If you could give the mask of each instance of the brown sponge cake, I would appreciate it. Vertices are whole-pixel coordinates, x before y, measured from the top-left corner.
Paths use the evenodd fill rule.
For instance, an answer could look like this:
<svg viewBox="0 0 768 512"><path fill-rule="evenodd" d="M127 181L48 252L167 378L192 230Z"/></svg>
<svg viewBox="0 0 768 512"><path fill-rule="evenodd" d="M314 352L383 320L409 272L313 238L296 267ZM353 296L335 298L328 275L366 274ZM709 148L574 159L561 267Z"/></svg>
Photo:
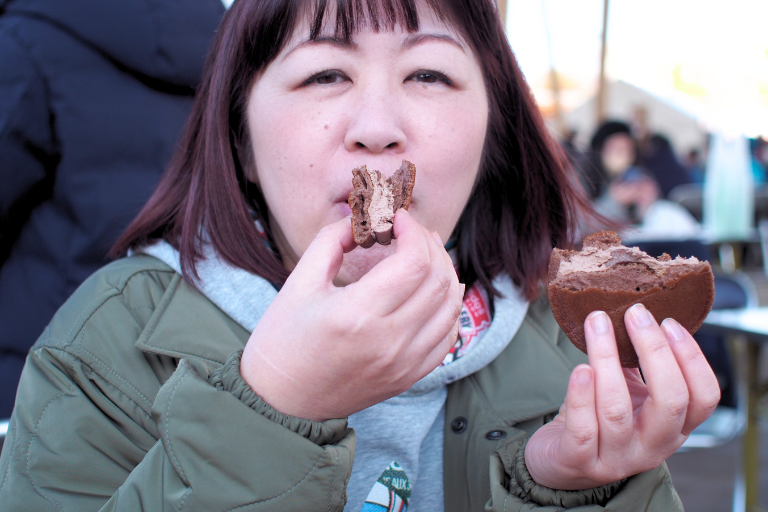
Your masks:
<svg viewBox="0 0 768 512"><path fill-rule="evenodd" d="M377 170L371 170L364 166L354 169L352 181L353 187L348 199L348 203L352 211L352 226L355 243L364 248L370 248L375 242L384 245L389 245L393 236L392 230L395 213L400 208L408 209L415 181L416 167L410 162L403 160L400 168L390 177L386 178Z"/></svg>
<svg viewBox="0 0 768 512"><path fill-rule="evenodd" d="M548 275L548 293L554 317L574 345L586 353L584 322L589 313L598 310L605 311L610 317L615 330L622 367L639 367L638 359L625 328L624 315L627 309L637 303L642 303L659 322L670 317L676 320L692 334L700 327L712 306L714 298L714 277L709 263L695 258L671 258L667 253L656 259L637 248L624 247L616 233L604 231L585 238L582 251L561 250L556 248L552 251Z"/></svg>

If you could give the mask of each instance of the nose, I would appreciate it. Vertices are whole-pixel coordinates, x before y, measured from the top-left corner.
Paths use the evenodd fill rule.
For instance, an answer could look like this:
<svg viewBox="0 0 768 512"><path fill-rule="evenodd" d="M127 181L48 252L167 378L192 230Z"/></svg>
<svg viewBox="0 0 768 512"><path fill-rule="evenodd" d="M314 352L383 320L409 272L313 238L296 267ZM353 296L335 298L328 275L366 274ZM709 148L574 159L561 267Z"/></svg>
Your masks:
<svg viewBox="0 0 768 512"><path fill-rule="evenodd" d="M396 91L390 91L383 87L362 88L357 96L344 141L345 147L350 152L366 151L372 154L380 154L388 152L401 153L405 151L408 141L403 126L404 119L400 114L400 104L398 100Z"/></svg>

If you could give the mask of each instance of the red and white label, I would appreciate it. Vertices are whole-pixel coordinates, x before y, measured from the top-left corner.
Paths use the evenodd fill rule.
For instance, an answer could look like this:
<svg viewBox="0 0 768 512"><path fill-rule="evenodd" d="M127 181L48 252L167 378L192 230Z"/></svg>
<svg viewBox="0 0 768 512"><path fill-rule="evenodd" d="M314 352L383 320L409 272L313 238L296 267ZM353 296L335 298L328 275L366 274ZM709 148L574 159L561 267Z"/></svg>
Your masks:
<svg viewBox="0 0 768 512"><path fill-rule="evenodd" d="M490 309L489 299L486 292L481 289L476 282L465 296L462 307L459 319L459 334L457 342L442 362L442 367L456 361L467 353L472 347L474 343L479 337L491 324Z"/></svg>

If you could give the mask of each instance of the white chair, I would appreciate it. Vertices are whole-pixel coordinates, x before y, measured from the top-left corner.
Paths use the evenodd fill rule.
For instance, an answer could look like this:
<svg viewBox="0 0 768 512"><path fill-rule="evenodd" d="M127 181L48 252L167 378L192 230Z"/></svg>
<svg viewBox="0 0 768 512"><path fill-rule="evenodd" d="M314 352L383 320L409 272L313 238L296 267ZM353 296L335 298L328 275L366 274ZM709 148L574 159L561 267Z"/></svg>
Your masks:
<svg viewBox="0 0 768 512"><path fill-rule="evenodd" d="M736 377L736 407L717 407L712 416L694 430L678 452L698 448L709 448L725 444L744 432L747 418L746 390L744 380ZM716 295L714 309L727 309L735 307L758 307L758 298L756 288L750 279L739 270L726 276L720 275L716 276ZM744 358L741 353L741 344L736 340L729 340L734 376L744 375L744 370L740 367ZM717 300L718 282L721 289L728 288L731 293L735 289L741 289L743 296L743 302L729 298Z"/></svg>
<svg viewBox="0 0 768 512"><path fill-rule="evenodd" d="M694 430L678 451L682 452L697 449L713 448L727 443L740 436L745 432L747 424L747 384L745 379L746 371L746 341L736 336L728 340L736 390L736 407L718 406L711 417ZM716 276L716 292L715 305L714 309L723 309L758 306L758 298L756 289L749 277L738 270L726 276L720 275ZM745 512L746 487L742 464L737 464L737 472L735 476L732 512ZM721 284L721 290L727 290L728 296L717 299L718 280ZM743 293L742 304L734 295L734 291L740 289Z"/></svg>
<svg viewBox="0 0 768 512"><path fill-rule="evenodd" d="M667 197L669 200L679 204L684 207L695 217L697 221L701 222L703 214L703 188L701 184L686 184L679 185L671 190Z"/></svg>

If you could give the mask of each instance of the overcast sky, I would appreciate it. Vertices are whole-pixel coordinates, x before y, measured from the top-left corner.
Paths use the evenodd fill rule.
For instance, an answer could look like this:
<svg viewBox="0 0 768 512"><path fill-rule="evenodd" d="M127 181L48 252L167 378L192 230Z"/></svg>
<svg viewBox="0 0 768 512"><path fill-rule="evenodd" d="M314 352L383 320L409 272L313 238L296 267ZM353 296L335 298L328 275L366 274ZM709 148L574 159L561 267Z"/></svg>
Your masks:
<svg viewBox="0 0 768 512"><path fill-rule="evenodd" d="M610 78L625 80L664 97L688 96L711 112L727 110L740 113L729 115L738 123L763 126L763 133L768 134L768 0L611 0L609 14L607 72ZM545 26L549 28L552 56L556 69L583 89L594 92L599 69L603 0L508 0L507 28L511 45L529 82L535 87L543 86L543 77L548 73L550 57ZM755 119L756 105L761 111L761 119Z"/></svg>

